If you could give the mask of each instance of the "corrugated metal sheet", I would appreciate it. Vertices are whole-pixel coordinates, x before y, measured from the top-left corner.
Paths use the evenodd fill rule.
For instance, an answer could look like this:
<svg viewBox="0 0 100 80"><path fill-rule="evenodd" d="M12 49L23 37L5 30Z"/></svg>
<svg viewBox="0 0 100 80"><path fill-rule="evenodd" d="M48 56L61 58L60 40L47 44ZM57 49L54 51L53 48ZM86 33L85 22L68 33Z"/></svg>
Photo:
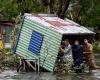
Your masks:
<svg viewBox="0 0 100 80"><path fill-rule="evenodd" d="M44 67L46 69L50 71L53 71L53 69L55 62L58 52L59 47L62 37L62 35L55 31L49 28L44 26L45 25L40 24L37 22L33 20L27 19L27 16L24 20L20 34L19 40L16 48L16 53L21 56L27 59L33 59L38 57L38 54L37 56L35 52L36 50L40 55L40 65ZM40 45L38 44L42 43L41 48L39 49L40 51L39 52L37 51L39 50L33 49L33 51L28 49L30 45L34 45L34 44L30 44L31 41L33 37L36 38L33 40L40 39L35 44L35 45ZM42 36L43 34L43 42L41 36L36 34L34 35L38 35L34 37L34 36L32 36L34 31L40 33ZM34 46L36 47L38 46Z"/></svg>
<svg viewBox="0 0 100 80"><path fill-rule="evenodd" d="M95 33L82 26L72 21L67 19L63 20L57 17L48 17L36 16L30 15L26 17L31 20L37 21L42 24L50 28L51 28L57 32L63 34L93 34Z"/></svg>

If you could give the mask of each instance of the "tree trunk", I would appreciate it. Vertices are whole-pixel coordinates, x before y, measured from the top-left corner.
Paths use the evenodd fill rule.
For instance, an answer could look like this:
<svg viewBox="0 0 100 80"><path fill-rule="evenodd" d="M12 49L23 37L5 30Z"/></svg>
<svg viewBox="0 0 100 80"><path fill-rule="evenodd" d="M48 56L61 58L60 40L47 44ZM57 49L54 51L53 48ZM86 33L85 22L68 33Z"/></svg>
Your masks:
<svg viewBox="0 0 100 80"><path fill-rule="evenodd" d="M50 3L49 4L50 13L53 14L54 14L54 8L53 10L54 6L53 8L54 2L54 0L49 0Z"/></svg>
<svg viewBox="0 0 100 80"><path fill-rule="evenodd" d="M57 14L58 16L59 17L63 19L65 18L65 13L67 10L69 6L71 0L59 0L59 9Z"/></svg>

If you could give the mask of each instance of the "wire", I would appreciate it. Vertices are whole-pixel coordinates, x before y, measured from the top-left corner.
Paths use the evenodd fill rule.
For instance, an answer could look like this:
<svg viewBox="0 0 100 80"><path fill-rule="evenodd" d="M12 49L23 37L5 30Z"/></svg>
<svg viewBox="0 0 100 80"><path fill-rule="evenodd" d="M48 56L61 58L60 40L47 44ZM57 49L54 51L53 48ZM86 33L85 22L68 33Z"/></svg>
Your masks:
<svg viewBox="0 0 100 80"><path fill-rule="evenodd" d="M46 46L46 50L45 50L47 54L43 61L43 63L41 67L43 67L47 57L49 53L48 54L48 50L47 41L44 40ZM40 73L39 76L41 73L40 71Z"/></svg>

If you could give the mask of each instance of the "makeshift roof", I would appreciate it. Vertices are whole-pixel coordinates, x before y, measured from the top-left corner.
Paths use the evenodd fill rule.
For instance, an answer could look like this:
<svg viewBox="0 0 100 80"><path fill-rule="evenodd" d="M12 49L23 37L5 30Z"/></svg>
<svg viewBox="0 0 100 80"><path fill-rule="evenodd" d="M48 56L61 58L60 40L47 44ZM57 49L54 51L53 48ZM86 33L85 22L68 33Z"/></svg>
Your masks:
<svg viewBox="0 0 100 80"><path fill-rule="evenodd" d="M13 24L13 22L9 21L0 21L0 25L4 25L5 27L8 26L12 26Z"/></svg>
<svg viewBox="0 0 100 80"><path fill-rule="evenodd" d="M48 16L44 17L46 16L35 15L27 14L25 15L27 19L33 20L37 22L38 20L38 24L39 23L54 30L62 34L94 34L94 32L93 32L82 26L81 26L78 24L68 19L64 20L61 19L57 17L46 17Z"/></svg>

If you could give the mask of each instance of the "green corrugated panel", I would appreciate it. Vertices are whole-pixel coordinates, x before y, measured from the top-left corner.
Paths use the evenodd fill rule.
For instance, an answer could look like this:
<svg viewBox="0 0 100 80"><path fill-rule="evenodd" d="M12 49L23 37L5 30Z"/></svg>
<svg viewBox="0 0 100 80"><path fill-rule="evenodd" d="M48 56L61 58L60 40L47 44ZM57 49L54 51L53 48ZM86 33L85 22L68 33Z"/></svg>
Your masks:
<svg viewBox="0 0 100 80"><path fill-rule="evenodd" d="M36 30L34 27L31 26L31 28L27 28L29 29L27 30L26 28L25 30L29 31L28 30L31 30L34 28L35 32L37 30L38 31L45 35L46 36L49 36L46 38L52 39L50 38L55 38L53 39L51 40L56 42L60 40L58 39L61 37L57 36L59 37L55 36L53 36L55 35L50 32L48 31L50 30L46 30L46 31L43 29L41 29L37 26ZM26 32L24 31L23 31L24 33ZM49 33L48 34L48 32L49 32ZM47 34L45 34L45 33L46 33ZM57 39L56 40L56 38L57 38ZM54 41L54 39L55 39L55 40Z"/></svg>
<svg viewBox="0 0 100 80"><path fill-rule="evenodd" d="M29 29L29 31L33 29L34 28L35 31L38 31L47 36L50 35L55 38L57 38L57 36L60 36L58 38L61 36L57 35L54 34L54 32L47 29L40 28L40 26L38 26L34 25L37 27L32 27L34 26L32 25L23 25L27 28L24 30L28 31ZM30 28L27 27L30 26ZM48 34L45 34L46 33ZM52 33L52 34L51 35L51 33Z"/></svg>
<svg viewBox="0 0 100 80"><path fill-rule="evenodd" d="M27 18L25 21L26 21L25 24L26 24L26 22L28 22L30 25L33 25L36 26L37 25L37 27L36 28L41 28L42 29L43 28L43 25L42 24L38 24L38 22L32 21L31 20L28 20ZM55 34L54 35L61 37L61 35L58 34L58 32L56 32L56 31L52 30L52 28L45 27L45 29L47 29L49 31ZM41 26L41 27L38 27L38 26ZM26 21L27 19L28 21ZM49 33L49 32L46 32ZM37 24L38 24L38 25Z"/></svg>
<svg viewBox="0 0 100 80"><path fill-rule="evenodd" d="M43 26L44 25L37 23L39 22L32 21L28 19L24 19L26 20L24 21L20 35L19 41L17 47L16 53L26 58L35 59L33 58L37 57L35 54L29 51L28 52L28 48L32 32L34 30L42 34L43 36L44 34L43 42L42 47L41 45L40 58L41 63L40 65L50 71L53 71L53 69L55 62L58 52L60 43L61 41L62 35L55 31L47 27Z"/></svg>

